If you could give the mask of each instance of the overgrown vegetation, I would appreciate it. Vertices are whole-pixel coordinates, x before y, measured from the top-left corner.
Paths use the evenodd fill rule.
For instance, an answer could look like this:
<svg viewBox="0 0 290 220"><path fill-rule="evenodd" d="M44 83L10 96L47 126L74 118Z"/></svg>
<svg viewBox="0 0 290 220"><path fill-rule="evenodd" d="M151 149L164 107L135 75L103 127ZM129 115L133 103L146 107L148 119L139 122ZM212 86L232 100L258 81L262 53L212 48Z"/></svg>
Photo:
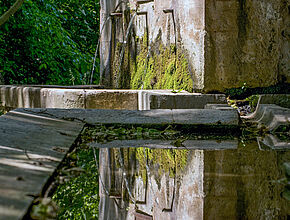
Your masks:
<svg viewBox="0 0 290 220"><path fill-rule="evenodd" d="M0 73L3 83L8 84L54 84L63 85L84 84L88 83L89 77L91 71L93 58L98 39L99 21L99 5L98 1L92 0L65 0L61 1L53 0L49 1L37 0L26 0L21 8L4 24L0 28ZM0 0L0 15L8 10L15 0ZM94 78L94 83L98 83L98 68Z"/></svg>

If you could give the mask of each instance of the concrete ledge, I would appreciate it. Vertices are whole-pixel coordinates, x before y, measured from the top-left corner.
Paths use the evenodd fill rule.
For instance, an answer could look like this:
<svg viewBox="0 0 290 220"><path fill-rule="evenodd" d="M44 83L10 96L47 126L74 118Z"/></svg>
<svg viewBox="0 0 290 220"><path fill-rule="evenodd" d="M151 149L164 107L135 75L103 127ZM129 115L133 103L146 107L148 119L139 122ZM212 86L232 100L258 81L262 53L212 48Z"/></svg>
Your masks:
<svg viewBox="0 0 290 220"><path fill-rule="evenodd" d="M274 132L281 126L289 126L290 120L290 109L281 107L273 104L265 105L267 104L259 104L255 112L247 116L242 117L242 118L250 121L259 124L259 126L263 126L264 125L269 131Z"/></svg>
<svg viewBox="0 0 290 220"><path fill-rule="evenodd" d="M30 112L12 111L0 117L0 219L6 220L13 219L21 219L26 213L34 198L42 193L43 188L54 171L65 156L67 152L74 142L83 128L84 124L79 122L75 122L56 119L47 115L43 116L36 113Z"/></svg>
<svg viewBox="0 0 290 220"><path fill-rule="evenodd" d="M197 93L192 94L187 92L173 93L169 90L111 90L89 89L85 87L74 87L71 90L70 87L60 88L30 86L4 86L0 86L0 104L6 107L13 108L63 108L68 109L72 108L91 109L120 109L139 110L162 109L203 109L206 104L211 103L226 103L226 99L225 95L205 95Z"/></svg>
<svg viewBox="0 0 290 220"><path fill-rule="evenodd" d="M139 110L118 110L86 109L88 110L80 109L67 109L69 110L61 109L17 109L16 112L26 113L27 112L44 116L48 115L57 119L81 121L92 125L101 124L133 124L148 125L171 124L198 125L205 125L209 126L213 125L226 126L239 126L239 118L238 113L234 110L197 109L185 110L180 109L172 110L167 109L159 110L137 111Z"/></svg>

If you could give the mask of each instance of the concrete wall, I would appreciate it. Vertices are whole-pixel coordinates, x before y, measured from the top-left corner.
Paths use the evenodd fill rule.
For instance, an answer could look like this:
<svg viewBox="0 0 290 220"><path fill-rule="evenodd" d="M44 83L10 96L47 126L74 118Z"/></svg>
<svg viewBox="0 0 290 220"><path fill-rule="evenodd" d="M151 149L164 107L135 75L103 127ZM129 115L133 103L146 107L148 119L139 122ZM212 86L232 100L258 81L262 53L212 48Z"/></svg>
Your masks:
<svg viewBox="0 0 290 220"><path fill-rule="evenodd" d="M137 15L135 19L130 42L126 42L133 58L135 53L139 53L136 37L142 37L147 36L149 41L148 55L153 57L152 53L156 52L161 44L166 47L176 43L178 50L182 51L188 62L189 73L192 77L195 90L214 91L223 91L227 88L239 87L246 83L251 87L269 86L281 82L290 82L289 55L289 2L282 0L263 0L259 1L241 0L157 0L137 6L137 0L128 0L127 9L131 9L131 17L128 13L126 18L114 17L114 32L110 39L124 44L124 34L129 21L136 9L140 12L147 12L147 21L145 15ZM113 4L117 5L115 1L103 1L104 10ZM163 9L173 9L173 13L164 13ZM107 56L107 48L103 47L101 52ZM119 58L120 54L112 53L115 60ZM115 63L116 67L112 67L111 75L120 63ZM114 51L117 44L115 42L110 50ZM122 74L130 74L130 70L126 69ZM109 25L107 31L110 31Z"/></svg>
<svg viewBox="0 0 290 220"><path fill-rule="evenodd" d="M225 88L238 87L245 83L250 87L269 86L275 84L280 80L289 82L289 35L286 34L289 29L285 24L287 19L289 19L289 15L287 15L287 5L286 1L278 0L263 0L259 1L237 0L230 0L226 1L220 0L207 0L206 7L206 31L207 33L205 42L205 86L206 90L222 90Z"/></svg>

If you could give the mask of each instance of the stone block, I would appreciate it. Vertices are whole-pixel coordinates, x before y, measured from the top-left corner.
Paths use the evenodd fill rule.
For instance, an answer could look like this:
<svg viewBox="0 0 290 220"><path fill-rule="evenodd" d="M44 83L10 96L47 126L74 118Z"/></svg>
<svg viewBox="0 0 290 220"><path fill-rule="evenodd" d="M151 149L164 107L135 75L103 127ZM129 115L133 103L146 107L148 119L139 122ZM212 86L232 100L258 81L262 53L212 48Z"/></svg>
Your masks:
<svg viewBox="0 0 290 220"><path fill-rule="evenodd" d="M237 111L233 110L223 110L201 109L183 109L171 110L167 109L138 111L136 110L115 110L93 109L67 109L69 110L61 109L21 109L17 110L24 113L28 111L42 116L49 115L57 119L73 121L82 121L82 122L94 125L99 124L127 124L150 125L174 124L197 125L205 125L209 126L213 125L226 126L238 126L239 122L239 117Z"/></svg>
<svg viewBox="0 0 290 220"><path fill-rule="evenodd" d="M163 94L155 92L152 92L147 94L148 98L149 96L150 105L150 109L202 109L204 108L206 104L225 104L227 103L225 95L221 94L208 94L192 93L194 94L188 93L175 93L169 92L165 94Z"/></svg>
<svg viewBox="0 0 290 220"><path fill-rule="evenodd" d="M227 104L207 104L206 106L205 104L205 109L211 109L226 110L233 110L235 109Z"/></svg>
<svg viewBox="0 0 290 220"><path fill-rule="evenodd" d="M43 88L39 90L41 91L40 92L41 108L63 108L67 109L72 108L84 108L85 106L85 97L84 90L78 89L59 89L47 88Z"/></svg>
<svg viewBox="0 0 290 220"><path fill-rule="evenodd" d="M85 92L86 96L85 101L85 108L88 109L118 109L137 110L138 108L138 96L137 91L131 90L86 90Z"/></svg>

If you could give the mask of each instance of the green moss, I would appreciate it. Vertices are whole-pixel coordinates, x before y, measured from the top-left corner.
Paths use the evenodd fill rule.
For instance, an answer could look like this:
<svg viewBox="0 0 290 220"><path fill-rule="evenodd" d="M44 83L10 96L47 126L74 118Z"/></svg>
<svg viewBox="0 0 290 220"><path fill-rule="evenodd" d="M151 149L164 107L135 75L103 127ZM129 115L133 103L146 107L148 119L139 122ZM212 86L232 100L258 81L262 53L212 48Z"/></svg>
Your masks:
<svg viewBox="0 0 290 220"><path fill-rule="evenodd" d="M131 69L131 81L130 85L131 89L169 89L178 90L182 89L191 92L193 91L193 81L190 73L189 68L188 62L183 53L181 49L176 49L175 45L170 45L170 47L165 47L160 44L158 49L153 50L148 52L148 49L146 39L146 35L139 43L141 47L139 54L136 59L136 63L135 68ZM146 56L150 53L150 59Z"/></svg>

